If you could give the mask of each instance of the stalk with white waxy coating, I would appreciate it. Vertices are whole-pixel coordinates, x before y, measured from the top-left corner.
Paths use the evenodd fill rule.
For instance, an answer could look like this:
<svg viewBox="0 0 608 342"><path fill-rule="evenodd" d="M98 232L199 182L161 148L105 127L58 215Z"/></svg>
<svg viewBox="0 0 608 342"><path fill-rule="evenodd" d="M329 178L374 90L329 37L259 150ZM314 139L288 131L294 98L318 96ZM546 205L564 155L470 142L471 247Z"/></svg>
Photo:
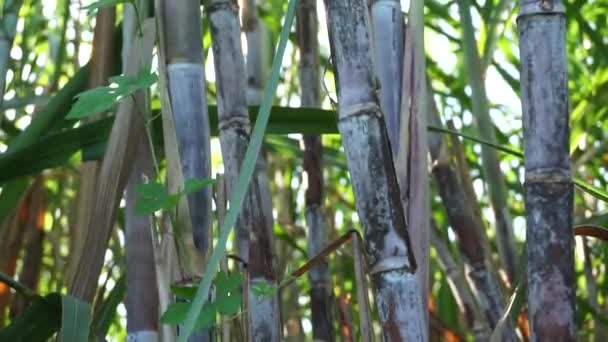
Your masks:
<svg viewBox="0 0 608 342"><path fill-rule="evenodd" d="M369 13L366 0L325 0L327 21L339 95L339 128L354 189L359 217L363 226L369 269L376 295L376 302L384 339L388 341L426 341L429 329L424 322L426 303L421 303L418 280L415 274L416 267L407 233L405 219L385 125L379 106L377 95L377 86L372 54Z"/></svg>
<svg viewBox="0 0 608 342"><path fill-rule="evenodd" d="M169 93L173 112L182 174L185 181L191 178L202 179L211 178L210 151L210 132L207 108L205 78L203 60L201 17L200 1L194 0L173 1L167 0L163 2L163 12L166 29L165 35L168 82ZM205 255L208 249L210 233L211 215L211 187L206 187L201 190L188 195L187 199L194 243L200 255Z"/></svg>
<svg viewBox="0 0 608 342"><path fill-rule="evenodd" d="M576 341L574 247L572 230L573 190L570 167L569 144L569 117L566 48L566 20L564 4L557 0L525 0L520 3L520 11L517 21L519 34L521 69L521 91L524 129L525 173L524 191L527 224L528 292L528 308L531 331L531 341Z"/></svg>
<svg viewBox="0 0 608 342"><path fill-rule="evenodd" d="M401 110L401 100L405 35L404 28L404 18L399 0L373 0L371 7L371 11L374 52L374 58L377 69L377 74L380 84L380 103L385 120L388 134L394 157L400 147L407 148L407 142L400 142Z"/></svg>
<svg viewBox="0 0 608 342"><path fill-rule="evenodd" d="M233 1L220 0L211 2L208 8L217 83L218 119L220 141L227 183L228 192L234 191L249 142L250 126L246 94L246 71L240 40L240 29L237 4ZM272 245L269 237L273 227L268 225L273 222L266 217L257 167L248 190L236 226L236 233L239 253L246 263L249 277L248 309L249 335L253 341L281 341L281 331L278 296L274 295L269 297L256 297L251 290L252 286L261 282L271 285L276 285L276 276L273 263Z"/></svg>
<svg viewBox="0 0 608 342"><path fill-rule="evenodd" d="M308 228L308 255L315 255L323 249L328 243L328 227L323 205L323 190L324 184L322 155L323 151L321 135L305 135L304 140L303 166L307 176L306 203L305 217ZM319 50L317 41L318 27L316 0L300 0L297 9L297 37L300 54L300 67L299 74L303 107L318 107L320 94ZM311 312L313 335L313 340L330 341L335 341L335 334L333 324L333 305L334 299L328 261L323 261L318 265L314 266L310 269L309 274L311 285L310 293L311 301Z"/></svg>

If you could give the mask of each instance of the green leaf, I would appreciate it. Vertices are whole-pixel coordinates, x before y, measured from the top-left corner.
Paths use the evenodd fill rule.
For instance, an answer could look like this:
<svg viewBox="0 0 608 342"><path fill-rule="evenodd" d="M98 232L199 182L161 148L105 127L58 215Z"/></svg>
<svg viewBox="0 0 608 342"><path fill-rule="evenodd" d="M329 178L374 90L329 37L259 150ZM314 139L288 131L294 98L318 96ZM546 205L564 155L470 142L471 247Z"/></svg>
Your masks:
<svg viewBox="0 0 608 342"><path fill-rule="evenodd" d="M242 294L241 289L242 281L242 275L239 273L235 273L228 275L224 272L219 272L216 279L216 304L218 312L225 315L233 315L239 312L242 300Z"/></svg>
<svg viewBox="0 0 608 342"><path fill-rule="evenodd" d="M217 312L216 305L213 303L208 302L204 306L200 313L194 328L194 330L199 330L203 329L208 328L214 325Z"/></svg>
<svg viewBox="0 0 608 342"><path fill-rule="evenodd" d="M17 317L7 326L0 330L0 341L23 342L44 342L50 339L61 327L62 308L61 301L61 295L57 293L51 293L32 302L25 310L22 314Z"/></svg>
<svg viewBox="0 0 608 342"><path fill-rule="evenodd" d="M259 298L268 298L273 296L275 292L276 288L276 287L270 285L264 282L261 282L256 284L251 287L251 290L254 295L255 296Z"/></svg>
<svg viewBox="0 0 608 342"><path fill-rule="evenodd" d="M88 341L90 324L91 324L91 308L89 304L69 295L62 295L62 315L61 338L62 341Z"/></svg>
<svg viewBox="0 0 608 342"><path fill-rule="evenodd" d="M226 315L233 315L239 312L240 310L242 299L242 295L240 291L235 291L230 293L220 297L220 296L217 297L216 302L217 311L221 314Z"/></svg>
<svg viewBox="0 0 608 342"><path fill-rule="evenodd" d="M170 304L167 309L163 314L160 321L165 324L174 325L183 324L186 319L188 311L191 307L191 303L178 302ZM206 303L205 307L200 312L196 322L195 329L197 330L212 326L215 320L216 310L214 303Z"/></svg>
<svg viewBox="0 0 608 342"><path fill-rule="evenodd" d="M165 208L173 201L167 193L162 184L155 182L149 182L151 183L138 184L136 187L136 191L137 197L135 209L136 213L140 215L148 215Z"/></svg>
<svg viewBox="0 0 608 342"><path fill-rule="evenodd" d="M608 202L608 192L584 181L578 178L574 178L574 182L576 186L577 186L582 190L586 192L596 198L605 202Z"/></svg>
<svg viewBox="0 0 608 342"><path fill-rule="evenodd" d="M241 273L233 273L228 275L224 272L218 272L216 280L216 285L217 291L231 291L239 289L242 284L243 280Z"/></svg>
<svg viewBox="0 0 608 342"><path fill-rule="evenodd" d="M146 89L158 81L158 74L149 72L150 67L142 67L134 77L131 76L121 75L110 78L111 84L108 86L95 88L82 92L76 96L77 101L68 114L67 118L77 119L85 117L108 110L116 104L123 98L131 95L139 90Z"/></svg>
<svg viewBox="0 0 608 342"><path fill-rule="evenodd" d="M504 146L493 143L483 139L465 134L455 131L436 126L428 125L427 129L432 132L443 133L459 136L465 139L469 140L491 147L495 149L522 159L523 159L523 153L520 151L508 146Z"/></svg>
<svg viewBox="0 0 608 342"><path fill-rule="evenodd" d="M198 287L188 286L173 285L172 287L171 285L171 291L176 297L187 300L191 300L195 297L197 288Z"/></svg>
<svg viewBox="0 0 608 342"><path fill-rule="evenodd" d="M123 274L117 281L110 293L95 314L94 319L93 331L96 337L105 337L107 334L109 329L117 314L116 309L123 299L126 291L126 276Z"/></svg>
<svg viewBox="0 0 608 342"><path fill-rule="evenodd" d="M186 318L189 309L191 305L190 303L179 302L177 303L173 303L169 304L166 310L163 314L161 318L161 322L165 324L174 325L180 324L184 322Z"/></svg>
<svg viewBox="0 0 608 342"><path fill-rule="evenodd" d="M216 183L216 180L212 179L200 179L193 178L185 180L185 184L184 191L188 194L199 191L205 187Z"/></svg>

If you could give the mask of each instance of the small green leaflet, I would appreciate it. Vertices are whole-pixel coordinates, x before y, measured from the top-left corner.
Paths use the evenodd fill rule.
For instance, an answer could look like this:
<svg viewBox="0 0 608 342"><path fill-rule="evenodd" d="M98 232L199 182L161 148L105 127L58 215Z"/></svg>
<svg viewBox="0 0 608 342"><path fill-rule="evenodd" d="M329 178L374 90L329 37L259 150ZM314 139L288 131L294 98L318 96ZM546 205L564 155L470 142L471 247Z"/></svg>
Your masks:
<svg viewBox="0 0 608 342"><path fill-rule="evenodd" d="M271 298L274 294L277 289L277 287L264 282L260 282L252 286L251 289L254 295L255 296L259 298Z"/></svg>
<svg viewBox="0 0 608 342"><path fill-rule="evenodd" d="M196 192L204 188L205 187L216 183L217 182L213 179L203 179L201 180L192 178L185 181L184 191L189 194L190 193Z"/></svg>
<svg viewBox="0 0 608 342"><path fill-rule="evenodd" d="M139 184L136 187L137 199L135 209L136 214L141 215L149 215L154 213L159 210L169 210L176 207L181 197L185 195L199 191L203 188L217 182L213 179L189 179L185 181L184 190L175 194L168 194L162 184L154 182Z"/></svg>
<svg viewBox="0 0 608 342"><path fill-rule="evenodd" d="M228 275L223 272L219 272L216 279L216 302L217 310L220 314L227 315L233 315L239 312L241 304L242 298L241 285L243 280L241 274L235 273Z"/></svg>
<svg viewBox="0 0 608 342"><path fill-rule="evenodd" d="M171 303L161 318L161 322L165 324L174 325L182 324L185 320L189 309L192 303L179 302L177 303ZM197 319L195 327L197 330L206 328L212 326L215 320L216 312L215 304L208 302L203 308Z"/></svg>
<svg viewBox="0 0 608 342"><path fill-rule="evenodd" d="M163 209L167 210L175 207L179 200L180 195L169 195L162 184L154 182L149 183L139 184L136 187L137 199L135 209L136 214L143 215L147 215L152 214L157 211Z"/></svg>
<svg viewBox="0 0 608 342"><path fill-rule="evenodd" d="M76 95L77 101L72 107L66 118L71 119L78 119L109 110L123 98L131 95L137 91L148 88L158 81L158 75L155 73L149 73L150 67L142 67L135 77L129 76L121 75L110 78L110 85L105 87L100 87L88 90Z"/></svg>
<svg viewBox="0 0 608 342"><path fill-rule="evenodd" d="M121 3L133 3L133 0L99 0L89 5L81 7L82 10L87 10L89 15L93 12L98 9L114 6Z"/></svg>
<svg viewBox="0 0 608 342"><path fill-rule="evenodd" d="M215 317L218 313L224 315L232 315L237 314L240 310L242 299L241 284L242 286L242 276L238 273L234 273L230 275L223 272L219 272L216 279L216 296L215 301L206 303L198 317L195 327L197 330L211 327L214 323ZM170 304L161 319L162 323L175 325L184 323L191 304L190 302L180 302ZM191 301L195 297L197 288L196 286L172 286L172 291L179 299Z"/></svg>
<svg viewBox="0 0 608 342"><path fill-rule="evenodd" d="M61 338L62 341L87 341L89 337L89 330L91 322L91 309L89 304L69 295L62 295L62 315Z"/></svg>

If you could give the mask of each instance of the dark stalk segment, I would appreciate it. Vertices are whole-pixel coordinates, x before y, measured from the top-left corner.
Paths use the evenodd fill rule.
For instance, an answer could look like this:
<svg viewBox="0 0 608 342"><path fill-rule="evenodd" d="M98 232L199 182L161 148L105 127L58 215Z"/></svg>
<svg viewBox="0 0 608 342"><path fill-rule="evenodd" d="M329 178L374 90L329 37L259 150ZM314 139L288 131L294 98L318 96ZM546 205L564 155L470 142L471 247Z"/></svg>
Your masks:
<svg viewBox="0 0 608 342"><path fill-rule="evenodd" d="M186 1L163 1L166 27L165 35L168 84L178 145L181 170L184 180L191 178L211 178L210 149L210 132L207 108L205 79L203 57L200 0L188 0ZM206 187L201 190L188 195L187 199L194 243L200 255L206 255L210 236L211 210L211 187Z"/></svg>
<svg viewBox="0 0 608 342"><path fill-rule="evenodd" d="M308 229L308 255L315 255L328 244L328 229L327 220L323 208L323 190L324 186L322 157L323 153L322 139L320 135L305 135L304 140L303 166L307 176L307 188L305 194L306 211L305 216ZM297 36L300 53L300 69L299 74L301 89L302 107L319 107L320 101L320 94L318 32L318 25L316 0L302 0L298 2L297 13ZM308 274L311 284L310 294L311 300L311 313L313 333L313 339L325 341L335 341L333 305L334 299L328 261L323 260L319 265L312 267Z"/></svg>
<svg viewBox="0 0 608 342"><path fill-rule="evenodd" d="M339 97L339 128L353 185L359 218L364 229L365 247L368 257L368 269L371 276L376 294L376 302L383 335L386 341L425 341L429 332L423 318L426 303L421 303L418 280L415 274L416 267L406 228L406 223L385 124L379 106L375 71L373 67L369 12L365 1L345 0L325 1L332 54L336 73Z"/></svg>
<svg viewBox="0 0 608 342"><path fill-rule="evenodd" d="M250 126L247 104L246 89L247 85L245 63L241 47L237 2L220 0L211 2L208 8L215 68L217 77L218 125L228 193L234 191L249 142ZM248 294L248 309L249 335L253 341L280 341L281 333L278 296L256 297L250 289L257 283L264 283L275 286L277 280L274 268L271 237L273 219L266 217L257 167L247 192L236 226L236 232L239 254L246 261L249 279Z"/></svg>
<svg viewBox="0 0 608 342"><path fill-rule="evenodd" d="M490 328L494 328L504 312L504 303L498 278L491 268L490 252L483 245L484 237L479 235L486 231L485 226L475 207L476 202L472 200L467 192L454 161L450 156L450 151L455 149L449 147L447 135L432 132L429 136L429 147L432 163L432 173L438 185L439 193L446 211L449 223L459 239L459 248L463 254L467 272L467 278L471 284L484 317ZM435 103L431 102L429 106L429 122L436 127L441 127L442 125ZM511 325L510 334L504 336L510 340L518 340ZM431 96L428 101L433 101Z"/></svg>
<svg viewBox="0 0 608 342"><path fill-rule="evenodd" d="M576 341L574 249L572 228L573 220L573 186L571 178L569 150L569 121L566 52L565 46L566 34L566 19L564 6L561 1L532 1L521 1L519 15L517 19L520 43L521 77L522 84L521 91L524 124L525 180L524 187L527 225L528 285L528 307L532 341Z"/></svg>

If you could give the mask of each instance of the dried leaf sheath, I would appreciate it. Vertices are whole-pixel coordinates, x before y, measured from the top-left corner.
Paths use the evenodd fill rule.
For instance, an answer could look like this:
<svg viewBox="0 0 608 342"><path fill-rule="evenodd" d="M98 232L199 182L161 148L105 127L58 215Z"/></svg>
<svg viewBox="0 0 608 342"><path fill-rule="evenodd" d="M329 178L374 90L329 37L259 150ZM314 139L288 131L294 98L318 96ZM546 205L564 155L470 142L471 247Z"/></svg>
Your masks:
<svg viewBox="0 0 608 342"><path fill-rule="evenodd" d="M136 150L136 142L143 126L143 117L135 110L133 101L129 97L120 103L117 114L109 140L106 155L101 166L93 214L88 223L92 226L87 233L85 244L87 251L79 261L76 269L75 278L79 280L71 285L69 293L86 301L92 301L97 285L98 277L103 265L103 256L106 250L117 208L129 175ZM134 46L143 46L138 49L132 48L127 69L129 75L133 75L138 71L142 64L151 64L152 50L155 34L155 25L153 19L149 19L143 23L144 36L136 40Z"/></svg>
<svg viewBox="0 0 608 342"><path fill-rule="evenodd" d="M378 104L376 78L372 62L367 3L363 1L347 0L326 1L328 27L339 92L339 128L353 185L359 217L363 226L369 267L376 292L376 302L385 340L391 341L414 340L425 340L428 332L423 320L425 307L421 304L412 251L408 239L404 214L385 125Z"/></svg>
<svg viewBox="0 0 608 342"><path fill-rule="evenodd" d="M218 109L220 140L226 176L228 192L232 192L237 183L240 169L248 146L250 126L248 114L246 91L246 70L240 42L240 28L238 16L238 8L235 2L215 1L208 7L217 82ZM258 175L260 168L256 168L247 192L236 226L237 241L240 256L246 261L250 284L249 289L257 283L276 284L276 277L273 263L272 246L270 238L272 218L268 219L263 204L263 196ZM274 296L267 298L256 297L249 291L248 311L250 326L250 335L252 340L279 341L281 337L278 297Z"/></svg>
<svg viewBox="0 0 608 342"><path fill-rule="evenodd" d="M572 229L573 201L573 188L570 169L567 71L565 41L566 33L566 21L564 5L561 1L525 1L520 4L518 23L520 42L522 94L522 104L524 124L525 176L524 188L527 224L528 284L528 303L532 341L548 341L558 339L562 341L576 341L575 326L575 293L574 248Z"/></svg>

